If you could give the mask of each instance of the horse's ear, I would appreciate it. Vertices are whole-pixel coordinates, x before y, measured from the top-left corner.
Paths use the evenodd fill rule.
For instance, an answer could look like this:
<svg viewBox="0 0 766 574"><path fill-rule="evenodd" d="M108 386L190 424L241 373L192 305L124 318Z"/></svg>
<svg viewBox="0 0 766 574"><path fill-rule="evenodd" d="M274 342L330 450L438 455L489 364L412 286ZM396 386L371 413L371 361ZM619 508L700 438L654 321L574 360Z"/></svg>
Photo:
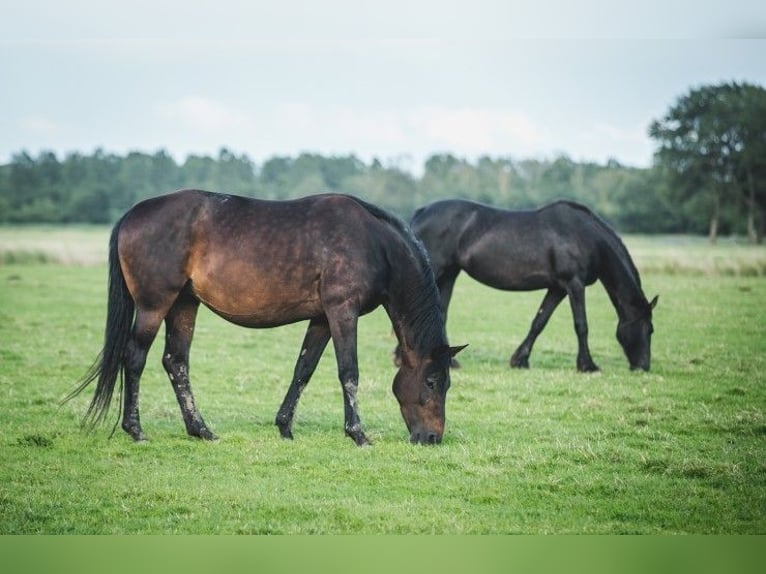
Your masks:
<svg viewBox="0 0 766 574"><path fill-rule="evenodd" d="M657 295L649 302L650 309L654 309L656 307L658 300L659 295Z"/></svg>
<svg viewBox="0 0 766 574"><path fill-rule="evenodd" d="M450 357L453 357L468 346L468 344L463 345L455 347L450 347L449 349L450 353Z"/></svg>
<svg viewBox="0 0 766 574"><path fill-rule="evenodd" d="M431 354L431 358L434 362L444 358L452 358L459 352L469 345L465 345L457 347L450 347L446 345L437 348L433 350Z"/></svg>

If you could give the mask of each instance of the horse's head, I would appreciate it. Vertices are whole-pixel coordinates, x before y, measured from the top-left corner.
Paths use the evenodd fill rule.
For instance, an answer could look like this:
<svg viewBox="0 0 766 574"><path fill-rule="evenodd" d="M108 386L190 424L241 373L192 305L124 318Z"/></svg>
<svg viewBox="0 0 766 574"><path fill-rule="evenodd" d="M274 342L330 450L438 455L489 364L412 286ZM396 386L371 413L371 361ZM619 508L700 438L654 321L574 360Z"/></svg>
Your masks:
<svg viewBox="0 0 766 574"><path fill-rule="evenodd" d="M639 316L629 320L621 319L618 324L617 331L617 338L622 346L630 364L632 370L641 369L647 372L650 368L651 354L651 337L653 332L652 311L658 302L658 296L654 296L651 302L647 302L641 310Z"/></svg>
<svg viewBox="0 0 766 574"><path fill-rule="evenodd" d="M401 364L393 383L393 391L400 405L401 412L410 435L410 442L424 444L436 444L441 442L444 431L446 394L450 386L449 366L452 357L465 347L452 347L444 346L433 351L430 356L420 360L411 359L405 352L402 356Z"/></svg>

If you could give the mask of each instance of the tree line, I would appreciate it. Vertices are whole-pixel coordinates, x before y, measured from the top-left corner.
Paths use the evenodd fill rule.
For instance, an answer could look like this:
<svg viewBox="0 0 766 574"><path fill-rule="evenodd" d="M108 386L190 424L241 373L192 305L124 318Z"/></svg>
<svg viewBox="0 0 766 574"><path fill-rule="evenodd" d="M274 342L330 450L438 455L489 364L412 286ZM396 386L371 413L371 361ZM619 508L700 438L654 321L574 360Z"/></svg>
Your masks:
<svg viewBox="0 0 766 574"><path fill-rule="evenodd" d="M324 156L305 152L295 157L273 157L258 166L246 156L222 148L216 157L191 155L179 165L165 150L154 153L133 152L120 156L99 149L89 156L74 152L60 159L53 152L42 152L34 158L25 152L15 155L10 163L0 167L0 221L7 223L66 223L73 222L110 223L137 201L180 188L191 187L269 199L288 199L321 192L338 192L356 195L407 217L419 206L438 199L461 197L508 208L531 208L559 197L580 200L626 230L656 232L689 231L694 229L693 219L674 212L666 202L660 201L663 216L657 217L657 190L651 170L626 167L614 162L603 165L575 162L564 156L549 161L483 157L474 162L448 154L433 155L425 162L422 175L417 177L395 166L383 164L377 160L367 163L354 156Z"/></svg>
<svg viewBox="0 0 766 574"><path fill-rule="evenodd" d="M755 242L763 238L766 212L766 91L757 86L736 83L699 87L680 97L665 117L654 121L648 131L659 145L653 166L646 168L629 167L612 160L605 163L577 162L564 155L549 159L520 159L485 156L473 161L450 154L434 154L426 160L419 176L376 159L366 163L353 155L337 156L303 153L297 156L275 156L258 165L245 155L223 148L216 157L191 155L179 163L163 149L152 154L138 151L118 155L99 149L90 154L70 153L61 158L47 150L34 156L24 151L15 154L10 162L0 166L0 223L111 223L137 201L187 186L268 199L288 199L327 191L356 195L408 218L417 207L439 199L458 197L513 209L533 208L562 197L585 203L623 232L660 233L708 233L713 241L718 234L746 234Z"/></svg>

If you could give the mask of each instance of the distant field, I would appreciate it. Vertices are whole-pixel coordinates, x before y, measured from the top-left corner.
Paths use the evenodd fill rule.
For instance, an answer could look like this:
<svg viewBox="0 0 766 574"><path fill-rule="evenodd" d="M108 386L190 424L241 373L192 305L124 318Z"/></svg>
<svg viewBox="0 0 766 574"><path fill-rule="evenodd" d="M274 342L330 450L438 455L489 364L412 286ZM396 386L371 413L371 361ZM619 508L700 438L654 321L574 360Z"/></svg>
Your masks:
<svg viewBox="0 0 766 574"><path fill-rule="evenodd" d="M106 226L86 226L0 226L0 263L7 263L49 262L65 264L91 265L105 262L107 258L107 248L110 228Z"/></svg>
<svg viewBox="0 0 766 574"><path fill-rule="evenodd" d="M756 246L748 245L741 239L723 238L715 245L711 245L705 237L680 236L625 236L624 240L640 271L644 273L658 272L674 274L741 276L766 276L766 245ZM105 262L110 228L106 226L0 226L0 263L50 262L66 264L91 265Z"/></svg>
<svg viewBox="0 0 766 574"><path fill-rule="evenodd" d="M749 245L741 238L722 238L713 246L706 237L678 236L629 236L623 239L641 273L657 272L675 274L739 276L766 276L766 245Z"/></svg>
<svg viewBox="0 0 766 574"><path fill-rule="evenodd" d="M106 301L106 228L0 230L0 248L6 253L38 250L49 255L0 266L0 534L335 533L545 533L766 534L766 280L763 273L764 249L724 242L712 248L700 239L627 237L649 297L659 292L651 373L632 373L615 338L616 315L601 286L586 291L592 351L603 372L588 376L575 372L575 337L568 305L561 305L535 346L528 370L509 370L507 359L525 334L543 293L499 293L462 276L457 283L448 328L452 344L468 344L447 399L447 426L444 443L437 447L410 446L392 391L391 327L380 309L360 321L360 414L373 446L359 450L343 434L342 400L332 352L329 348L297 409L293 442L281 440L272 420L288 386L305 324L261 331L238 328L202 309L191 353L192 383L201 412L221 440L211 444L187 438L173 393L161 366L161 340L152 348L141 388L142 423L151 441L135 445L120 430L109 440L110 425L88 436L77 428L91 391L60 408L58 404L90 365L101 345ZM43 263L39 260L77 263L73 265Z"/></svg>

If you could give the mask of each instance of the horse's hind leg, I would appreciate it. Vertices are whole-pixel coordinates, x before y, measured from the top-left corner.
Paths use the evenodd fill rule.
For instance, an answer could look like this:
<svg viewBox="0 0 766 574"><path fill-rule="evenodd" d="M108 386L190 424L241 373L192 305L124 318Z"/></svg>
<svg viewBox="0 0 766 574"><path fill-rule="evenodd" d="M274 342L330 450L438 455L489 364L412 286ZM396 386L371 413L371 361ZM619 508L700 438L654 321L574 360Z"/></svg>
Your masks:
<svg viewBox="0 0 766 574"><path fill-rule="evenodd" d="M553 312L566 295L566 292L560 289L550 288L547 292L532 322L529 333L521 344L512 355L510 361L510 366L516 368L528 368L529 364L528 359L535 341L546 325Z"/></svg>
<svg viewBox="0 0 766 574"><path fill-rule="evenodd" d="M144 369L148 352L156 335L163 318L160 313L137 309L136 316L131 337L126 349L124 361L125 373L125 384L122 428L136 441L147 440L141 428L138 402L139 394L140 379Z"/></svg>
<svg viewBox="0 0 766 574"><path fill-rule="evenodd" d="M330 338L330 331L328 323L323 319L316 319L311 321L307 330L295 368L292 381L284 399L277 413L275 423L278 427L282 438L293 439L291 428L297 403L303 390L308 383Z"/></svg>
<svg viewBox="0 0 766 574"><path fill-rule="evenodd" d="M165 319L166 327L166 339L162 362L173 387L188 434L202 439L213 440L217 438L207 427L196 406L190 384L189 375L189 352L192 341L196 317L199 305L199 301L182 291Z"/></svg>

